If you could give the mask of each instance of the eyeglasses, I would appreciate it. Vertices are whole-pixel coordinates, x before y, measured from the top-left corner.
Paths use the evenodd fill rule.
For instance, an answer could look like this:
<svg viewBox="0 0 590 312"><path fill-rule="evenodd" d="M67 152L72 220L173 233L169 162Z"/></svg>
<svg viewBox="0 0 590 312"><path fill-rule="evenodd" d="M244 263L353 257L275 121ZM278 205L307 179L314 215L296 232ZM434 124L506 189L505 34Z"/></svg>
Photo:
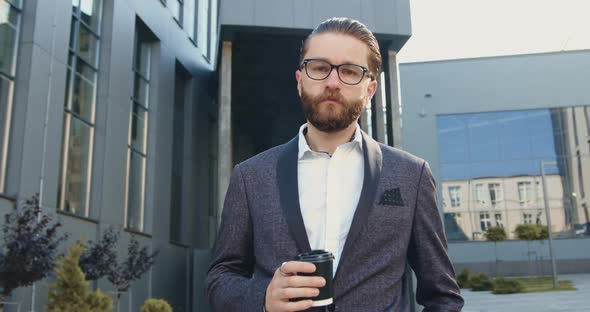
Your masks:
<svg viewBox="0 0 590 312"><path fill-rule="evenodd" d="M368 71L366 67L354 64L346 64L334 65L323 60L315 59L304 59L301 66L304 67L307 75L310 79L317 80L324 80L329 76L335 67L339 79L345 84L350 85L356 85L360 83Z"/></svg>

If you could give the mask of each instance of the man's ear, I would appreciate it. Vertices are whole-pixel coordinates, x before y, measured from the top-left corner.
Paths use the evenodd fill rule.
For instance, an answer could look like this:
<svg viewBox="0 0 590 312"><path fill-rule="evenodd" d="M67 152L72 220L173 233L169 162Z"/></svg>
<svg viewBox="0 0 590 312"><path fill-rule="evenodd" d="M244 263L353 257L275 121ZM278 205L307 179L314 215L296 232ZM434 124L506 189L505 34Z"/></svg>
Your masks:
<svg viewBox="0 0 590 312"><path fill-rule="evenodd" d="M369 98L372 98L375 94L377 92L378 84L377 79L372 79L374 80L370 80L367 91L368 93Z"/></svg>
<svg viewBox="0 0 590 312"><path fill-rule="evenodd" d="M299 70L298 69L295 73L296 76L297 86L299 96L301 96L301 71Z"/></svg>

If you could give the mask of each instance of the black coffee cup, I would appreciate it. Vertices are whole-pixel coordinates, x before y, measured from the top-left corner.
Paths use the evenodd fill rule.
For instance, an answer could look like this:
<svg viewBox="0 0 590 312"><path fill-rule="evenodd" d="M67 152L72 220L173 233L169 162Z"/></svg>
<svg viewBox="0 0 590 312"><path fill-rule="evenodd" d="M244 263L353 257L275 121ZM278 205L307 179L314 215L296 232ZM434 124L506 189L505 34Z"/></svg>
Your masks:
<svg viewBox="0 0 590 312"><path fill-rule="evenodd" d="M332 253L322 250L314 250L308 253L303 253L296 256L295 260L300 261L313 263L316 267L316 271L312 273L298 273L298 275L307 276L320 276L324 278L326 282L324 287L319 288L320 293L317 297L311 298L313 301L313 306L325 306L333 303L333 297L334 293L333 286L333 263L334 257Z"/></svg>

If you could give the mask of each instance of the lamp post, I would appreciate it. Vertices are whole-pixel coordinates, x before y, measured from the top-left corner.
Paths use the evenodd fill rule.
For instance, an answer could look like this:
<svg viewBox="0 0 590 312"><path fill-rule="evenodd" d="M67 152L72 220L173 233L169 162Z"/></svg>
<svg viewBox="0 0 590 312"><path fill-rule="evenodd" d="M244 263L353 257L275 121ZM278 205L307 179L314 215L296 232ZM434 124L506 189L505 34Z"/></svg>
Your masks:
<svg viewBox="0 0 590 312"><path fill-rule="evenodd" d="M543 187L543 192L544 202L547 219L548 234L549 248L552 267L553 284L553 288L557 289L558 284L557 279L557 275L555 259L553 245L551 220L551 216L548 201L547 191L547 187L545 175L545 166L549 165L550 166L557 166L557 162L554 161L548 162L541 161L541 171Z"/></svg>

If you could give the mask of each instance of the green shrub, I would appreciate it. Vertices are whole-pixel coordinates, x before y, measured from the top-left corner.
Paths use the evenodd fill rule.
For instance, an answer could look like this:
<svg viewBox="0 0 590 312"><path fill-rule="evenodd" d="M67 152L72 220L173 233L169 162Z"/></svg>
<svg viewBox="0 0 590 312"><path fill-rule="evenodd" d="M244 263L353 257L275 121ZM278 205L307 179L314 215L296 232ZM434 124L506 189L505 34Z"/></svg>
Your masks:
<svg viewBox="0 0 590 312"><path fill-rule="evenodd" d="M457 277L457 282L460 288L470 288L471 286L471 276L472 274L470 270L469 269L465 269L461 271L461 272Z"/></svg>
<svg viewBox="0 0 590 312"><path fill-rule="evenodd" d="M517 280L504 278L499 278L495 280L493 292L495 294L506 294L519 293L523 291L524 289L524 284L521 282Z"/></svg>
<svg viewBox="0 0 590 312"><path fill-rule="evenodd" d="M539 224L519 224L514 231L517 237L522 240L542 240L548 238L548 231L547 226Z"/></svg>
<svg viewBox="0 0 590 312"><path fill-rule="evenodd" d="M484 234L485 238L489 241L495 241L493 242L499 241L503 241L507 239L507 235L505 230L503 227L497 226L490 226Z"/></svg>
<svg viewBox="0 0 590 312"><path fill-rule="evenodd" d="M494 282L493 281L489 276L484 273L480 273L473 276L470 281L472 291L482 291L493 290L494 286Z"/></svg>
<svg viewBox="0 0 590 312"><path fill-rule="evenodd" d="M68 311L87 312L105 312L112 311L112 299L99 290L93 292L88 289L89 283L85 279L85 277L79 266L79 260L81 255L84 251L84 247L79 243L69 248L67 255L58 260L58 266L56 270L57 279L55 284L50 286L48 302L46 306L46 310L52 312L64 312Z"/></svg>
<svg viewBox="0 0 590 312"><path fill-rule="evenodd" d="M170 305L164 300L160 299L156 299L150 298L145 301L141 308L140 312L171 312L173 311Z"/></svg>

